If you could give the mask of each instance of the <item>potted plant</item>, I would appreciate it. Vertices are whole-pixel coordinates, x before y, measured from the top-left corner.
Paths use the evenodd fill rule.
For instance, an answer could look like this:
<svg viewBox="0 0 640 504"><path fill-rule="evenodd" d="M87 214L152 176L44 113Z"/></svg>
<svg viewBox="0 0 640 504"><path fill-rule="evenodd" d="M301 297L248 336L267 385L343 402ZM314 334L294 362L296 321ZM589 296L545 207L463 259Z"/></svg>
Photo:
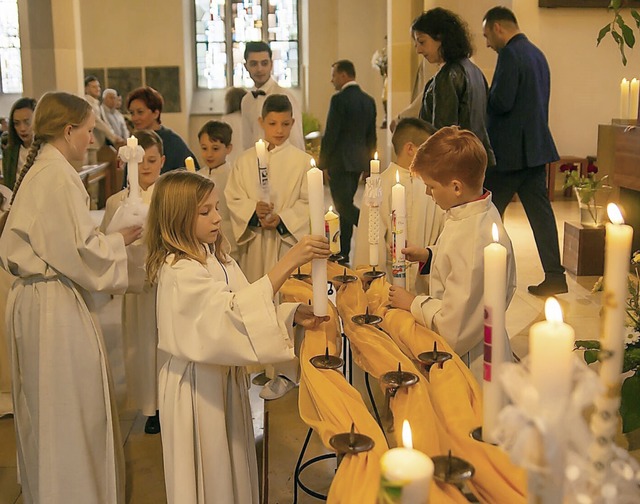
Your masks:
<svg viewBox="0 0 640 504"><path fill-rule="evenodd" d="M596 165L590 164L588 167L586 176L581 176L578 170L573 170L568 173L564 185L562 189L573 188L577 198L580 210L580 223L585 227L602 227L606 219L606 208L612 187L606 184L608 176L605 176L599 179L596 177L597 169Z"/></svg>

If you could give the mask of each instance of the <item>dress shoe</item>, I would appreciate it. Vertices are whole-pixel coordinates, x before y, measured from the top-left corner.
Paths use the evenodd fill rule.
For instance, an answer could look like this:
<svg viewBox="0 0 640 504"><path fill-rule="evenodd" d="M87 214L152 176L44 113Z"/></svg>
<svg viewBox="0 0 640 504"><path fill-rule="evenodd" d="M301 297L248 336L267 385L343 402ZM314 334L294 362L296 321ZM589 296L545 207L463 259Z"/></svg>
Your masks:
<svg viewBox="0 0 640 504"><path fill-rule="evenodd" d="M145 433L150 434L159 434L161 430L160 426L159 413L157 410L156 414L147 418L144 429Z"/></svg>
<svg viewBox="0 0 640 504"><path fill-rule="evenodd" d="M528 286L529 293L538 296L545 296L543 297L566 293L568 292L568 288L564 274L547 274L544 281L537 285Z"/></svg>

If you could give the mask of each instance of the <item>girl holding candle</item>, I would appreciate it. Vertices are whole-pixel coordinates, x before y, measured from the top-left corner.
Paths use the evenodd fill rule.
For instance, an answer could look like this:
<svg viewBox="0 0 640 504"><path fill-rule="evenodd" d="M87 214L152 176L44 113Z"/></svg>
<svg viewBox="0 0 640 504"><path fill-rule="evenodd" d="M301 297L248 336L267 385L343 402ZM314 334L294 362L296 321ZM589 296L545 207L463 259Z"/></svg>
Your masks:
<svg viewBox="0 0 640 504"><path fill-rule="evenodd" d="M236 263L227 255L228 247L220 230L221 218L216 209L218 198L213 182L199 175L179 171L163 175L157 182L150 208L147 237L148 250L147 271L150 280L158 284L157 312L158 318L159 348L171 355L160 374L160 409L167 499L169 503L206 504L258 504L258 477L245 366L290 360L293 356L293 323L312 329L329 317L315 317L312 306L289 303L274 306L273 297L296 267L314 259L326 259L329 254L328 242L324 236L305 236L295 245L261 278L250 285Z"/></svg>
<svg viewBox="0 0 640 504"><path fill-rule="evenodd" d="M507 249L507 281L505 307L507 307L515 291L515 265L511 242L488 192L483 191L482 186L487 159L483 145L472 132L453 127L446 127L434 134L418 150L410 169L423 180L437 204L446 212L444 227L436 245L427 248L409 247L403 250L408 259L423 263L422 274L429 273L429 294L415 296L400 287L391 287L389 300L393 306L410 310L418 322L442 335L469 366L478 380L482 379L483 333L484 325L484 267L483 252L485 247L493 242L492 223L498 225L499 243ZM505 332L505 353L510 355L508 340Z"/></svg>

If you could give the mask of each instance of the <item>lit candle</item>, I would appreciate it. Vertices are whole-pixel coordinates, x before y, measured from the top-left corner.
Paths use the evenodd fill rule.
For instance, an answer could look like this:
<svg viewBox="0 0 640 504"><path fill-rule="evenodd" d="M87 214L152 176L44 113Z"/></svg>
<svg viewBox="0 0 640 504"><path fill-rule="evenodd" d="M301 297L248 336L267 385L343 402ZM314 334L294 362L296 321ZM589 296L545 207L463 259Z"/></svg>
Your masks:
<svg viewBox="0 0 640 504"><path fill-rule="evenodd" d="M255 144L259 167L267 167L267 153L266 144L261 138Z"/></svg>
<svg viewBox="0 0 640 504"><path fill-rule="evenodd" d="M266 143L261 138L255 143L258 165L260 195L260 200L267 203L270 203L270 192L268 170Z"/></svg>
<svg viewBox="0 0 640 504"><path fill-rule="evenodd" d="M194 173L196 172L195 165L193 158L190 156L186 158L185 159L185 166L187 171Z"/></svg>
<svg viewBox="0 0 640 504"><path fill-rule="evenodd" d="M637 78L632 78L630 85L629 110L629 118L634 121L637 120L638 114L639 99L640 87L640 82Z"/></svg>
<svg viewBox="0 0 640 504"><path fill-rule="evenodd" d="M392 214L391 218L392 222L392 284L398 286L406 288L406 271L405 256L401 251L406 245L406 210L405 187L399 183L399 172L396 170L396 179L397 183L392 187Z"/></svg>
<svg viewBox="0 0 640 504"><path fill-rule="evenodd" d="M505 349L505 342L506 332L505 325L507 274L507 249L499 243L498 229L495 222L492 226L492 234L494 242L484 248L484 352L483 395L483 439L488 442L496 444L496 439L494 434L498 416L504 405L504 395L499 380L499 367L506 360Z"/></svg>
<svg viewBox="0 0 640 504"><path fill-rule="evenodd" d="M375 174L380 174L380 162L378 158L378 155L377 150L374 155L374 160L373 158L370 162L370 171L372 175Z"/></svg>
<svg viewBox="0 0 640 504"><path fill-rule="evenodd" d="M394 448L384 453L381 458L381 492L387 500L383 501L398 504L426 504L429 499L429 490L434 471L434 465L431 459L423 453L412 448L411 430L408 421L404 419L402 433L403 447Z"/></svg>
<svg viewBox="0 0 640 504"><path fill-rule="evenodd" d="M572 363L575 334L573 328L563 322L561 307L556 299L552 297L546 300L545 307L546 321L535 323L530 327L529 337L530 370L532 383L538 392L540 408L547 410L562 411L568 400L572 384Z"/></svg>
<svg viewBox="0 0 640 504"><path fill-rule="evenodd" d="M629 81L625 78L623 78L620 85L620 119L627 119L629 116L629 96L630 90Z"/></svg>
<svg viewBox="0 0 640 504"><path fill-rule="evenodd" d="M330 206L329 211L324 215L325 230L325 234L329 241L331 253L335 255L340 253L341 249L340 240L340 222L339 217L333 210L332 206Z"/></svg>
<svg viewBox="0 0 640 504"><path fill-rule="evenodd" d="M129 150L129 153L127 165L127 171L130 191L128 196L132 199L136 200L140 198L140 194L138 172L138 159L137 155L138 139L132 135L127 140L127 146Z"/></svg>
<svg viewBox="0 0 640 504"><path fill-rule="evenodd" d="M311 232L314 235L324 235L324 199L323 176L322 171L317 168L313 159L311 161L311 168L307 173L307 178ZM327 268L327 263L326 259L312 259L313 307L315 316L324 316L328 314Z"/></svg>

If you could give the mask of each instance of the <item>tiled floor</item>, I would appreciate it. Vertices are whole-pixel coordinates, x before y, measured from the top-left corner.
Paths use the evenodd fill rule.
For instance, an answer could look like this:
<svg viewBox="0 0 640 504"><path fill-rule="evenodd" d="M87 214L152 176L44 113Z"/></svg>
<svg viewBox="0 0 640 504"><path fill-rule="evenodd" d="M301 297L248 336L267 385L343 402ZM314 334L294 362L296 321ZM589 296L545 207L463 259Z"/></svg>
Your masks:
<svg viewBox="0 0 640 504"><path fill-rule="evenodd" d="M507 314L507 324L514 350L520 357L527 353L528 329L532 323L543 318L543 300L527 294L527 286L541 281L543 277L531 231L520 203L512 203L507 210L506 225L514 246L517 265L518 288ZM272 434L269 439L271 456L269 463L269 503L292 503L293 484L292 479L293 468L307 430L297 416L297 393L294 392L268 407ZM144 435L144 416L126 412L121 419L127 463L128 489L128 501L134 504L164 503L164 490L160 436ZM569 294L559 296L566 321L576 329L577 337L585 339L597 337L599 325L600 295L589 293L596 277L573 277L569 276ZM12 417L0 418L0 504L21 503L20 489L16 482L15 446ZM118 392L122 393L122 352L118 338L119 304L105 297L100 299L102 319L114 373L118 383ZM328 486L330 475L335 467L329 462L323 468L310 468L303 477L307 484L323 490ZM571 200L553 202L562 241L563 221L578 219L578 206ZM322 449L313 435L310 455L316 454ZM259 402L255 401L258 424L262 423L262 411ZM304 503L318 502L314 499L302 495L297 502ZM261 434L259 424L256 431Z"/></svg>

